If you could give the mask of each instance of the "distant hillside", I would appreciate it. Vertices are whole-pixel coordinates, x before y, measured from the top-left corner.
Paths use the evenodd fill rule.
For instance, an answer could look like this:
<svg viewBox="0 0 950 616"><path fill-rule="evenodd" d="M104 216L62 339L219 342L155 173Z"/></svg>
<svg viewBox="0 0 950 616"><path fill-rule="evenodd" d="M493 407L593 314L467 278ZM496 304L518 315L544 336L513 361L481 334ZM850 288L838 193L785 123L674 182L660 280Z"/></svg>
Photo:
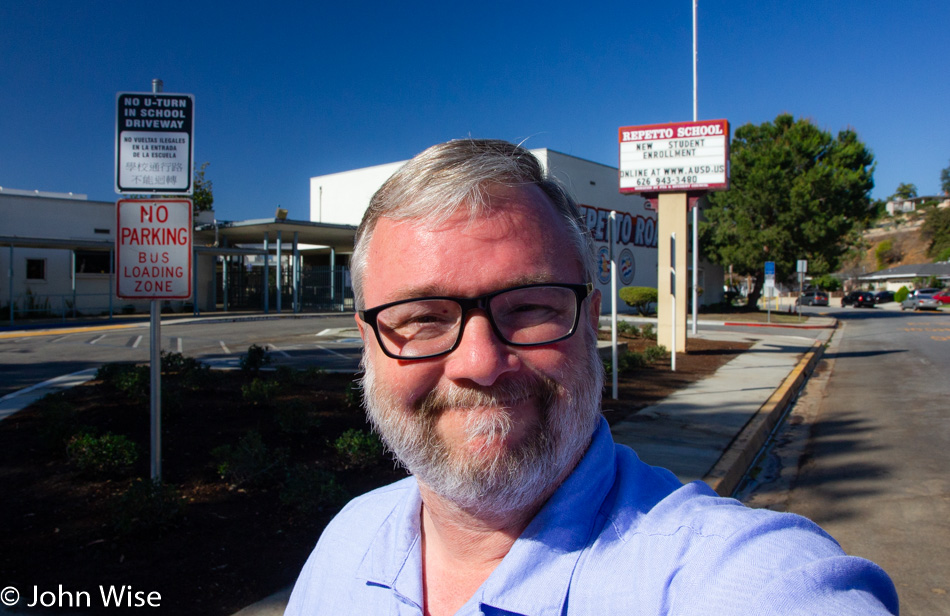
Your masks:
<svg viewBox="0 0 950 616"><path fill-rule="evenodd" d="M934 260L927 256L928 241L921 237L921 227L925 216L920 211L904 215L893 217L885 217L875 226L866 230L861 237L860 243L852 248L851 257L842 262L840 273L846 276L859 275L901 265L929 263Z"/></svg>

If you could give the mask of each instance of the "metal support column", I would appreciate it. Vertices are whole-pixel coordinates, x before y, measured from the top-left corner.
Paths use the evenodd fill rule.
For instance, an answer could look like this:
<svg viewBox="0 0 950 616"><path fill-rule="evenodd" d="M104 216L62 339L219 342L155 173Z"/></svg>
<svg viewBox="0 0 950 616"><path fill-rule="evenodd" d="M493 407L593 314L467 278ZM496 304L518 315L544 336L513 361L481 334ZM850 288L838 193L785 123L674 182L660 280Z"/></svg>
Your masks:
<svg viewBox="0 0 950 616"><path fill-rule="evenodd" d="M276 312L281 314L282 304L282 235L280 230L277 231L276 246Z"/></svg>
<svg viewBox="0 0 950 616"><path fill-rule="evenodd" d="M114 316L113 297L114 296L113 289L113 279L115 274L114 265L114 248L110 247L109 256L110 254L109 261L109 321L113 320Z"/></svg>
<svg viewBox="0 0 950 616"><path fill-rule="evenodd" d="M199 316L200 312L198 302L198 269L199 271L197 247L193 246L192 261L192 292L193 314L195 316Z"/></svg>
<svg viewBox="0 0 950 616"><path fill-rule="evenodd" d="M263 248L264 246L264 253L263 284L263 309L265 314L269 314L269 238L265 233Z"/></svg>
<svg viewBox="0 0 950 616"><path fill-rule="evenodd" d="M335 248L330 247L330 305L332 306L335 302L335 289L336 285L335 268Z"/></svg>
<svg viewBox="0 0 950 616"><path fill-rule="evenodd" d="M293 234L293 258L291 270L292 276L293 302L293 311L295 315L300 312L299 299L299 248L298 244L299 234L296 230Z"/></svg>
<svg viewBox="0 0 950 616"><path fill-rule="evenodd" d="M71 260L71 284L72 306L72 316L76 318L76 259L75 250L70 250Z"/></svg>
<svg viewBox="0 0 950 616"><path fill-rule="evenodd" d="M223 295L223 311L228 313L229 285L229 269L231 261L231 255L225 255L222 279ZM226 236L223 240L222 245L226 247L227 245L227 240ZM243 264L243 257L242 259L242 266Z"/></svg>
<svg viewBox="0 0 950 616"><path fill-rule="evenodd" d="M9 317L10 325L12 326L14 322L14 293L13 289L14 279L14 248L11 243L9 253L9 269L8 267L9 274L8 278L9 286Z"/></svg>

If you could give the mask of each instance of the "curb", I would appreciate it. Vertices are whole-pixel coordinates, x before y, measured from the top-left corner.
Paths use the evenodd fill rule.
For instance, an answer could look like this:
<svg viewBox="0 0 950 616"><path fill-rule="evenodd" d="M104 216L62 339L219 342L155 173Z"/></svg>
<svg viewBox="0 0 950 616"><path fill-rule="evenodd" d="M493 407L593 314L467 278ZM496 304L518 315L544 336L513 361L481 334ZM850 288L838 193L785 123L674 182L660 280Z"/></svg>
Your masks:
<svg viewBox="0 0 950 616"><path fill-rule="evenodd" d="M802 329L835 329L836 324L816 325L794 324L761 323L755 322L724 322L724 326L737 327L756 327L779 328Z"/></svg>
<svg viewBox="0 0 950 616"><path fill-rule="evenodd" d="M720 496L731 496L736 489L760 450L767 441L773 429L784 415L789 406L794 402L801 387L813 371L824 352L825 342L816 341L781 384L732 441L718 461L702 479Z"/></svg>

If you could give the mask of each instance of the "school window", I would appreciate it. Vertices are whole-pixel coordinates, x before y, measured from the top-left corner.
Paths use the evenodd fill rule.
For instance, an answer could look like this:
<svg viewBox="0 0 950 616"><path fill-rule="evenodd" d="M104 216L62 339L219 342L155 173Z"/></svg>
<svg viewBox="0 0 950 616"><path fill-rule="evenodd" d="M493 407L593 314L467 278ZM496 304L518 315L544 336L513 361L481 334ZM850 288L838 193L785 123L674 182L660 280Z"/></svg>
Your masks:
<svg viewBox="0 0 950 616"><path fill-rule="evenodd" d="M26 279L31 280L46 281L46 259L26 259Z"/></svg>
<svg viewBox="0 0 950 616"><path fill-rule="evenodd" d="M102 251L76 251L75 256L75 266L76 274L107 274L111 272L110 261L110 253Z"/></svg>

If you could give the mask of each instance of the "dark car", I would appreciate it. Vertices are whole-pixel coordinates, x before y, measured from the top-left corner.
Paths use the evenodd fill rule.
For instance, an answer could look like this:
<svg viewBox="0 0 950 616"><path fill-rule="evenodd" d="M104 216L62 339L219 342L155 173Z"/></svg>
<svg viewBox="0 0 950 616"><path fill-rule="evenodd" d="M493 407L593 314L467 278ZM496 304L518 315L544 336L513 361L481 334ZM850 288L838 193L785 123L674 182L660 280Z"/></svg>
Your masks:
<svg viewBox="0 0 950 616"><path fill-rule="evenodd" d="M798 301L801 305L808 306L828 306L828 295L822 291L809 291L802 294Z"/></svg>
<svg viewBox="0 0 950 616"><path fill-rule="evenodd" d="M894 292L892 291L883 290L875 293L874 295L875 303L878 304L886 303L894 301Z"/></svg>
<svg viewBox="0 0 950 616"><path fill-rule="evenodd" d="M866 307L875 307L875 299L874 294L868 291L852 291L844 296L841 301L841 306Z"/></svg>

